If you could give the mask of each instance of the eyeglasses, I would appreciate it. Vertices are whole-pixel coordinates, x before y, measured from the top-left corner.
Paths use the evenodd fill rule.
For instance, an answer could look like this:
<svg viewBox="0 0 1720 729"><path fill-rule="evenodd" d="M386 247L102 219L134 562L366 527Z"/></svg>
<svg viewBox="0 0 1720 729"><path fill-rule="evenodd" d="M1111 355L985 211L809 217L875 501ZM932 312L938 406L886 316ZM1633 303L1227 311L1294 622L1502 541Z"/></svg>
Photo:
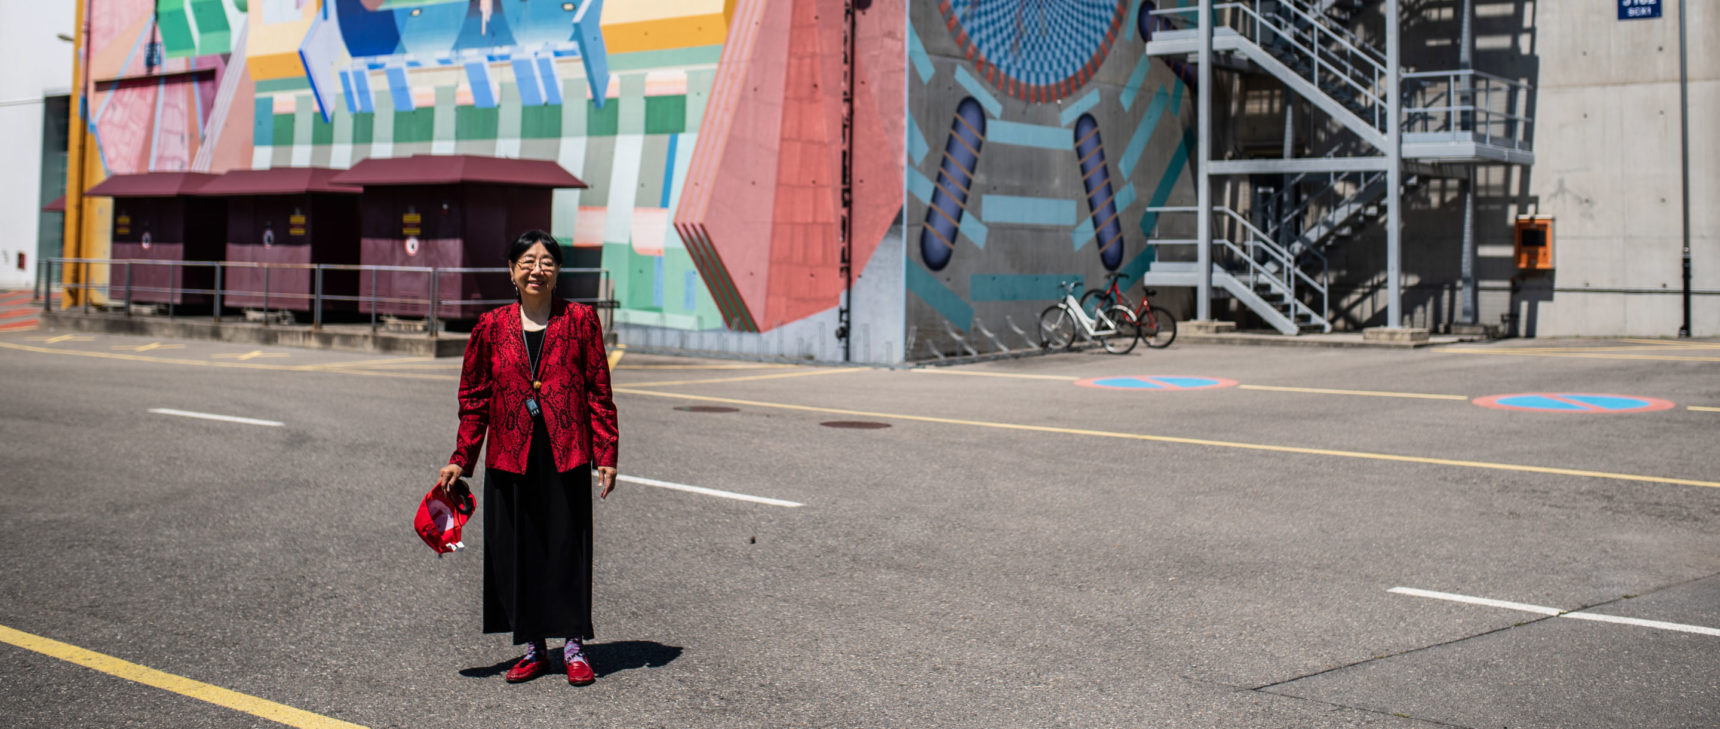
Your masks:
<svg viewBox="0 0 1720 729"><path fill-rule="evenodd" d="M516 265L525 270L540 270L548 272L554 272L560 267L553 259L545 258L543 259L531 260L523 259L516 262Z"/></svg>

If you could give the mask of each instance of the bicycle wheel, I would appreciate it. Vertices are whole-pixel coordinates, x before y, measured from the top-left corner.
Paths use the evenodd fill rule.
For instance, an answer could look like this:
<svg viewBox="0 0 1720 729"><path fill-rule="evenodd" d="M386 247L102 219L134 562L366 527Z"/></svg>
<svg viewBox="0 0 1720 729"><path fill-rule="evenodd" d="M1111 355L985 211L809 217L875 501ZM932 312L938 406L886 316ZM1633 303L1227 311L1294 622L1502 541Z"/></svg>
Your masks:
<svg viewBox="0 0 1720 729"><path fill-rule="evenodd" d="M1163 348L1168 346L1175 340L1177 327L1176 319L1164 308L1157 306L1151 306L1144 320L1140 321L1140 336L1149 348Z"/></svg>
<svg viewBox="0 0 1720 729"><path fill-rule="evenodd" d="M1040 316L1039 327L1042 346L1047 349L1069 349L1073 344L1076 332L1076 323L1072 315L1060 305L1054 305L1044 310Z"/></svg>
<svg viewBox="0 0 1720 729"><path fill-rule="evenodd" d="M1118 303L1110 295L1108 290L1102 289L1088 289L1080 299L1080 308L1090 318L1096 318L1099 311Z"/></svg>
<svg viewBox="0 0 1720 729"><path fill-rule="evenodd" d="M1114 305L1105 310L1105 316L1114 326L1114 334L1099 337L1106 351L1115 354L1125 354L1133 350L1141 336L1140 327L1134 315L1128 308L1118 305Z"/></svg>

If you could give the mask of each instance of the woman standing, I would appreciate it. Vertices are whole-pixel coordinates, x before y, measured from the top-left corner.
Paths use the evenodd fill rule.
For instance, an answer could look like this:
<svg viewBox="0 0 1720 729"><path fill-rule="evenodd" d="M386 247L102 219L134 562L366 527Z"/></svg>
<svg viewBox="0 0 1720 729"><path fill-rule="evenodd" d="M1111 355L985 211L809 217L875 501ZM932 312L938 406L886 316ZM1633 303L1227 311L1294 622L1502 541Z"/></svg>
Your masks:
<svg viewBox="0 0 1720 729"><path fill-rule="evenodd" d="M447 465L440 470L438 484L445 490L462 476L471 476L479 449L488 435L484 484L485 566L483 628L485 633L512 633L515 644L527 644L527 653L505 675L509 682L525 682L551 670L546 638L566 638L563 653L569 683L590 685L596 677L582 650L582 641L593 637L591 618L592 554L591 467L598 471L602 499L612 491L616 477L618 429L600 323L592 307L561 300L554 292L563 252L550 234L533 229L512 242L508 250L509 270L520 301L481 315L466 346L458 394L460 422L456 447Z"/></svg>

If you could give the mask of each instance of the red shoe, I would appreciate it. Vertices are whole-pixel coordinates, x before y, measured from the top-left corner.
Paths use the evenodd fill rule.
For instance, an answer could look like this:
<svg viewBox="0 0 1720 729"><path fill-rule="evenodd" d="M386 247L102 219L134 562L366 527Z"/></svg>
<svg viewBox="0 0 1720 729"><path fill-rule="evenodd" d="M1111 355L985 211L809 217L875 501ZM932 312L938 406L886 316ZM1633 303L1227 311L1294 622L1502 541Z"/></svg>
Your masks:
<svg viewBox="0 0 1720 729"><path fill-rule="evenodd" d="M510 683L520 683L532 680L546 672L546 662L540 657L535 659L529 656L521 659L505 674L506 681Z"/></svg>
<svg viewBox="0 0 1720 729"><path fill-rule="evenodd" d="M584 657L581 656L567 662L567 677L570 684L576 686L582 686L589 685L595 682L595 675L589 663Z"/></svg>

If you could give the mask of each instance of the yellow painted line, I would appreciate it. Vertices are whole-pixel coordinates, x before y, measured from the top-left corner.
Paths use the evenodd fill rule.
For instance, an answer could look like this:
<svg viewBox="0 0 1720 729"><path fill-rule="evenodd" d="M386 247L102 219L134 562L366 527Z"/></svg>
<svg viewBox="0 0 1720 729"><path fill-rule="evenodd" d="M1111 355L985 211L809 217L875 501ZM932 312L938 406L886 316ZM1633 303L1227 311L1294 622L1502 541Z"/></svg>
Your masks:
<svg viewBox="0 0 1720 729"><path fill-rule="evenodd" d="M428 363L426 358L398 357L391 358L336 362L331 362L304 366L308 368L322 369L346 367L367 367L382 366L394 364L410 364L415 365ZM452 364L458 364L460 360L454 360Z"/></svg>
<svg viewBox="0 0 1720 729"><path fill-rule="evenodd" d="M114 657L0 625L0 641L5 643L137 683L160 689L289 726L301 729L367 729L360 725L346 722L133 663Z"/></svg>
<svg viewBox="0 0 1720 729"><path fill-rule="evenodd" d="M140 352L151 351L159 349L180 349L184 348L184 344L164 344L160 342L152 342L144 345L117 345L112 347L112 349L119 350L128 350L136 352Z"/></svg>
<svg viewBox="0 0 1720 729"><path fill-rule="evenodd" d="M751 381L837 374L865 371L858 368L829 368L768 375L758 375L741 377L657 382L630 383L628 387L656 387L676 385L709 384Z"/></svg>
<svg viewBox="0 0 1720 729"><path fill-rule="evenodd" d="M86 342L93 341L93 337L89 337L71 334L64 334L51 337L41 338L31 338L31 341L38 341L46 343L53 344L68 342Z"/></svg>
<svg viewBox="0 0 1720 729"><path fill-rule="evenodd" d="M1720 407L1689 406L1686 406L1688 410L1702 412L1720 412Z"/></svg>
<svg viewBox="0 0 1720 729"><path fill-rule="evenodd" d="M607 357L609 369L613 371L621 361L625 353L625 345L618 344L613 350L609 352Z"/></svg>
<svg viewBox="0 0 1720 729"><path fill-rule="evenodd" d="M1720 357L1690 357L1655 355L1609 354L1517 351L1490 351L1486 350L1453 348L1444 350L1452 353L1512 356L1527 356L1635 360L1701 362L1720 362Z"/></svg>
<svg viewBox="0 0 1720 729"><path fill-rule="evenodd" d="M254 350L246 353L219 353L211 355L212 358L234 358L241 361L246 361L261 357L285 357L289 355L282 353L270 353L259 350Z"/></svg>
<svg viewBox="0 0 1720 729"><path fill-rule="evenodd" d="M347 370L321 369L313 365L277 365L247 362L230 362L178 359L106 352L96 352L39 347L0 341L0 348L5 348L36 353L161 364L293 372L321 372L369 376L456 381L456 376L402 373L356 369Z"/></svg>
<svg viewBox="0 0 1720 729"><path fill-rule="evenodd" d="M853 410L768 402L617 387L613 390L618 393L811 412L1022 431L1052 433L1248 450L1457 467L1490 470L1622 480L1650 483L1720 488L1720 482L1562 468L1364 452L1251 443L1082 429Z"/></svg>
<svg viewBox="0 0 1720 729"><path fill-rule="evenodd" d="M916 373L966 376L1053 380L1071 382L1081 379L1080 377L1068 376L986 372L923 368L909 370Z"/></svg>
<svg viewBox="0 0 1720 729"><path fill-rule="evenodd" d="M1404 398L1466 401L1471 399L1467 396L1457 395L1356 390L1312 388L1254 385L1239 385L1237 389L1302 393Z"/></svg>
<svg viewBox="0 0 1720 729"><path fill-rule="evenodd" d="M728 364L724 365L702 364L690 364L688 365L632 365L614 368L625 370L759 370L798 368L798 365L769 364Z"/></svg>
<svg viewBox="0 0 1720 729"><path fill-rule="evenodd" d="M1713 349L1720 349L1720 343L1711 343L1676 340L1623 339L1617 341L1645 344L1651 344L1663 347L1672 348Z"/></svg>

